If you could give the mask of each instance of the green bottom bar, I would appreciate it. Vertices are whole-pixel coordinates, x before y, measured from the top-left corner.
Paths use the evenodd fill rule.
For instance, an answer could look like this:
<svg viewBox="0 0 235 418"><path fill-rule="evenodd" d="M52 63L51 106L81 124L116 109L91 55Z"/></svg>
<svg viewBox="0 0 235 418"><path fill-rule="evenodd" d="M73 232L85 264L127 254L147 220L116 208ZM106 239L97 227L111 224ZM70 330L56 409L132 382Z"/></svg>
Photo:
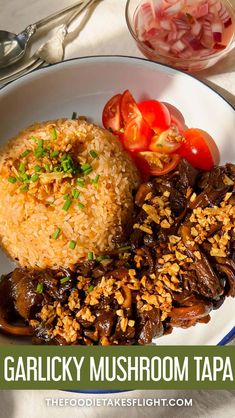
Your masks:
<svg viewBox="0 0 235 418"><path fill-rule="evenodd" d="M63 346L1 346L0 371L0 389L55 389L78 390L98 390L173 389L235 389L234 377L235 369L235 347L203 346L117 346L105 347Z"/></svg>

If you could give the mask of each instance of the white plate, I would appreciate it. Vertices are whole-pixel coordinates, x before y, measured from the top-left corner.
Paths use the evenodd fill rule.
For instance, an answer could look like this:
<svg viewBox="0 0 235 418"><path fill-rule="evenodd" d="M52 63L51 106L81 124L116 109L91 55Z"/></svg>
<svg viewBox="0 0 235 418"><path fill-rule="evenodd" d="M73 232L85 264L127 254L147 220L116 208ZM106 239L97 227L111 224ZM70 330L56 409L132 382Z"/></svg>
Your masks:
<svg viewBox="0 0 235 418"><path fill-rule="evenodd" d="M73 110L80 115L86 115L96 123L101 124L101 115L104 104L111 95L130 89L136 99L155 98L173 104L183 113L188 126L201 128L209 132L215 138L221 153L221 163L230 162L235 162L235 143L234 139L235 125L235 115L234 110L222 97L202 83L190 76L165 66L145 60L125 57L101 57L86 57L72 60L39 70L20 79L0 90L0 135L1 141L5 141L31 123L61 117L71 117ZM208 325L199 324L187 330L175 329L171 335L160 338L158 344L212 345L217 344L234 328L235 306L235 300L229 297L218 311L212 312L212 318ZM0 258L0 273L9 272L14 266L2 252ZM0 344L9 343L10 339L0 336Z"/></svg>

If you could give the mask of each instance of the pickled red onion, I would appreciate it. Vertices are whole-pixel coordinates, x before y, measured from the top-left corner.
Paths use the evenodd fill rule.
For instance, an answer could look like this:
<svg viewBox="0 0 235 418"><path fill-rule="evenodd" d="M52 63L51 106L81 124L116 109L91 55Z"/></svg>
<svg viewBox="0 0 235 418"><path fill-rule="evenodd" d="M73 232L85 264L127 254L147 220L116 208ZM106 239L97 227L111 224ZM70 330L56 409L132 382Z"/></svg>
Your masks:
<svg viewBox="0 0 235 418"><path fill-rule="evenodd" d="M227 10L223 4L221 2L221 7L219 11L218 10L218 14L220 18L223 23L227 21L230 17L230 16Z"/></svg>
<svg viewBox="0 0 235 418"><path fill-rule="evenodd" d="M221 42L222 40L222 36L223 30L222 23L220 22L213 22L211 26L212 31L213 35L213 38L215 42Z"/></svg>
<svg viewBox="0 0 235 418"><path fill-rule="evenodd" d="M232 25L233 21L228 10L220 0L148 0L139 7L136 19L136 29L139 38L153 49L163 53L168 53L172 56L177 58L198 58L212 54L217 50L226 48L225 39L229 42L225 35L227 28ZM137 19L139 14L141 14L141 18Z"/></svg>

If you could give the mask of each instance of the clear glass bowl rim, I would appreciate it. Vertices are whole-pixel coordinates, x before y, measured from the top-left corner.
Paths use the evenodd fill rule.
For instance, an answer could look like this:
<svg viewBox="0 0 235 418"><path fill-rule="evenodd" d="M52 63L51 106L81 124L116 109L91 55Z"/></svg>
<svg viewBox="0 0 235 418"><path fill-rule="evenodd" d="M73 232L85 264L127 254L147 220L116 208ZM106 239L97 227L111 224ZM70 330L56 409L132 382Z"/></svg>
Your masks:
<svg viewBox="0 0 235 418"><path fill-rule="evenodd" d="M221 58L226 55L234 48L235 44L235 30L230 42L225 49L219 51L215 53L208 55L204 57L197 58L197 57L185 59L175 57L171 55L162 54L149 47L143 42L139 40L137 36L132 27L129 17L129 7L132 0L127 0L125 10L125 17L128 29L132 36L135 40L137 44L141 44L141 48L146 51L147 54L155 55L158 59L171 60L172 63L175 62L178 64L188 62L188 63L192 62L193 63L206 62L211 59L215 58ZM235 9L231 3L227 0L220 0L227 5L232 15L233 21L235 25ZM141 3L141 0L138 1Z"/></svg>

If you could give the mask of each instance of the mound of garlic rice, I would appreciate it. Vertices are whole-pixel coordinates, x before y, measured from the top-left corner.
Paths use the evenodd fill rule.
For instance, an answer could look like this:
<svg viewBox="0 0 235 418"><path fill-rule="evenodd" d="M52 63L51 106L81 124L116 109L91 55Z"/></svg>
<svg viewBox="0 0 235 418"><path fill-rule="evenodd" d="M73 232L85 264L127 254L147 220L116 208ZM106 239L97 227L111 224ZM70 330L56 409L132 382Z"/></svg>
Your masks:
<svg viewBox="0 0 235 418"><path fill-rule="evenodd" d="M113 239L129 222L133 211L133 194L139 183L139 176L135 166L128 155L124 152L118 139L109 132L84 120L61 119L40 123L36 123L17 135L0 152L0 244L10 257L18 262L21 267L46 268L56 268L60 266L71 268L82 258L90 258L114 248Z"/></svg>

